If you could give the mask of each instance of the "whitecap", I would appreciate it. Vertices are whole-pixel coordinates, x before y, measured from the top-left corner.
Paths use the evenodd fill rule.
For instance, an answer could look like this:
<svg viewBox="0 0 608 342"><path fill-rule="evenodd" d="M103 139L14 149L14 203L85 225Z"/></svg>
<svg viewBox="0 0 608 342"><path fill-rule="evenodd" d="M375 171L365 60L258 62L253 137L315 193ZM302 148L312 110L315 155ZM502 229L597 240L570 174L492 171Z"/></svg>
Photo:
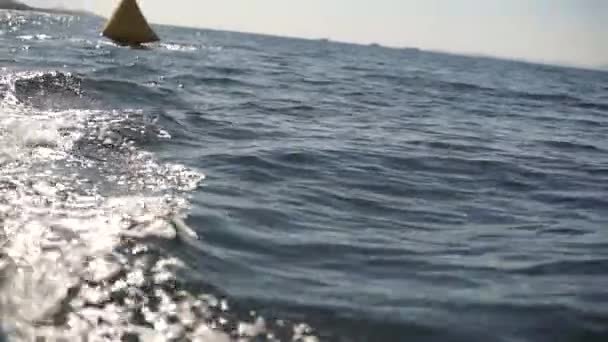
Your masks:
<svg viewBox="0 0 608 342"><path fill-rule="evenodd" d="M192 45L183 45L175 43L161 43L160 46L168 50L173 51L180 51L189 52L196 51L199 49L198 48Z"/></svg>

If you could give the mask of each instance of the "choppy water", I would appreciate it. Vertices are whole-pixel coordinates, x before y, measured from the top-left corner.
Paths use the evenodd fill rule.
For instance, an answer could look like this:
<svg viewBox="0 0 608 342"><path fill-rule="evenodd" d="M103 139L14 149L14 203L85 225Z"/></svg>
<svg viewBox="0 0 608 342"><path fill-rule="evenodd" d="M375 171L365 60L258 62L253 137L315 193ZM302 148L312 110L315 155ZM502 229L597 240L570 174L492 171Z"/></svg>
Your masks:
<svg viewBox="0 0 608 342"><path fill-rule="evenodd" d="M424 52L167 27L157 28L164 42L141 51L114 46L98 36L100 19L0 11L0 182L1 268L0 312L5 339L33 341L36 336L134 341L177 340L210 341L251 340L310 341L607 341L608 333L608 73Z"/></svg>

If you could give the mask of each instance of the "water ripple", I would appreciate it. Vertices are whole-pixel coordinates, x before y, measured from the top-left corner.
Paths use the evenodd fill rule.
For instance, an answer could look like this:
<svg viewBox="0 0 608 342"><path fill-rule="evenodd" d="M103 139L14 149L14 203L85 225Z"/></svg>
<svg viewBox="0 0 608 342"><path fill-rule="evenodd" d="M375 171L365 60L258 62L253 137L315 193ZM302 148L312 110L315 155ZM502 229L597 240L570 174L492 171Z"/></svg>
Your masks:
<svg viewBox="0 0 608 342"><path fill-rule="evenodd" d="M368 46L158 26L164 42L135 50L117 46L98 36L102 18L1 11L0 38L6 51L0 78L0 275L0 311L4 333L13 339L34 340L39 336L73 339L77 335L109 340L316 341L479 341L605 341L607 336L608 169L606 72Z"/></svg>

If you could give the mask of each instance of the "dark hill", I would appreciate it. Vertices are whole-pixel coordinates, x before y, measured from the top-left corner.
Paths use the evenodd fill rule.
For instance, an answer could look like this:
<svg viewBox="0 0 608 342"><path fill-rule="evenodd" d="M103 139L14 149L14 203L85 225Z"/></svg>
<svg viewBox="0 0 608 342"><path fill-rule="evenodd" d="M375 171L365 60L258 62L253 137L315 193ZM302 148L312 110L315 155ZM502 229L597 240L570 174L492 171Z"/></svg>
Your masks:
<svg viewBox="0 0 608 342"><path fill-rule="evenodd" d="M20 2L13 0L0 0L0 10L7 10L30 11L34 11L41 12L62 14L81 15L91 15L91 13L84 11L69 10L65 9L57 8L40 8L29 6Z"/></svg>

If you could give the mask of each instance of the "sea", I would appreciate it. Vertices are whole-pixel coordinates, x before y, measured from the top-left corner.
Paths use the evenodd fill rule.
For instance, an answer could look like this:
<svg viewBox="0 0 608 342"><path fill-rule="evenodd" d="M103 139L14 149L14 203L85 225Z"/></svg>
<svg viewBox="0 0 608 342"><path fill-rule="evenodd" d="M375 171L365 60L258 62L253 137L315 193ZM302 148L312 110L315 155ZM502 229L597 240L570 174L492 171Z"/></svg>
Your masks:
<svg viewBox="0 0 608 342"><path fill-rule="evenodd" d="M98 34L105 20L95 17L0 10L0 341L304 341L408 341L467 342L608 341L608 72L425 51L178 27L154 26L163 41L136 49L118 46Z"/></svg>

